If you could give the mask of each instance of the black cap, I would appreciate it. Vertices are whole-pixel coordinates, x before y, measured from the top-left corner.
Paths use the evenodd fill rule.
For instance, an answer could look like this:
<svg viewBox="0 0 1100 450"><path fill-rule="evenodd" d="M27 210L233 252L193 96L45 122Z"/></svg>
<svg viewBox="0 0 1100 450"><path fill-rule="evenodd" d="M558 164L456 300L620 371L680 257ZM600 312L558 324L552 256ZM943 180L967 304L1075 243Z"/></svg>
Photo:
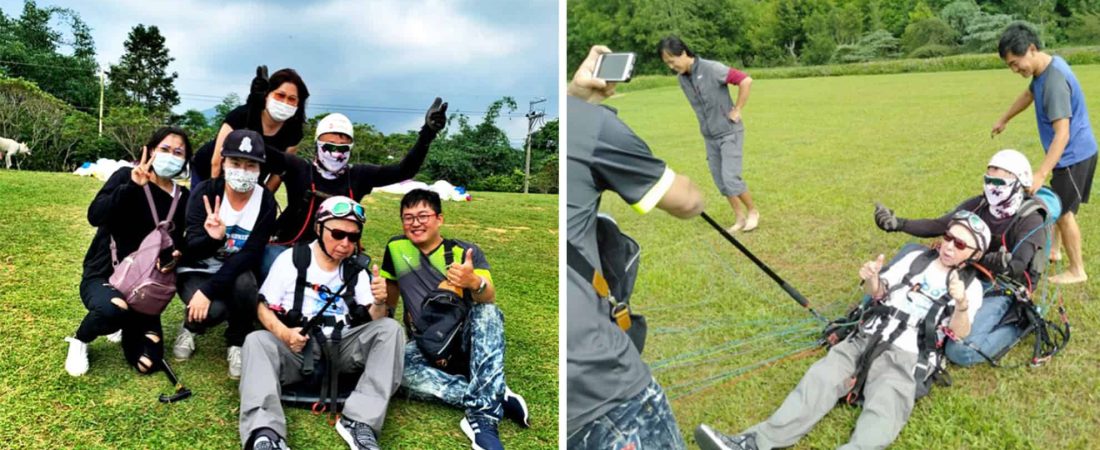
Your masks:
<svg viewBox="0 0 1100 450"><path fill-rule="evenodd" d="M223 143L222 157L235 157L253 160L261 163L265 163L265 146L263 138L260 134L254 131L246 129L235 130L228 134Z"/></svg>

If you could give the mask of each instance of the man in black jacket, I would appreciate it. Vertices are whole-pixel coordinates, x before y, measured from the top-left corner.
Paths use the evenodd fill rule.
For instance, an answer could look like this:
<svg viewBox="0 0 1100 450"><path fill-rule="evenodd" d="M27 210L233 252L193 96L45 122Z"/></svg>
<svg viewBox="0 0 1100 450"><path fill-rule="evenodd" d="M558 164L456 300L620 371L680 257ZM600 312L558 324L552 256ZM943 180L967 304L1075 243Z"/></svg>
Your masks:
<svg viewBox="0 0 1100 450"><path fill-rule="evenodd" d="M192 192L193 203L188 204L185 258L177 271L179 296L187 306L185 320L173 347L174 357L178 360L189 359L195 348L193 334L201 334L209 328L228 320L225 337L228 348L229 377L235 379L240 377L241 347L247 334L251 331L255 317L258 284L254 273L258 268L263 252L274 227L276 205L273 195L258 184L260 166L265 160L265 148L262 136L252 130L235 130L226 138L221 176L200 183Z"/></svg>

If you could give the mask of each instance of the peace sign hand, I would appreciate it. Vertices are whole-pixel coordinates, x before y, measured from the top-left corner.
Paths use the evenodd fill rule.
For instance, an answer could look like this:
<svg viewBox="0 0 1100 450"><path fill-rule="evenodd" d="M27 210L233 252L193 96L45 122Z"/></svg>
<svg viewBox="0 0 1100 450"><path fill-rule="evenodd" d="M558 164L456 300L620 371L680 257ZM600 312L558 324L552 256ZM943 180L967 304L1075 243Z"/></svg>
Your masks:
<svg viewBox="0 0 1100 450"><path fill-rule="evenodd" d="M226 227L220 216L220 196L215 196L215 203L212 209L208 196L203 196L204 205L207 213L207 217L204 223L204 227L209 236L215 240L223 240L226 234Z"/></svg>
<svg viewBox="0 0 1100 450"><path fill-rule="evenodd" d="M145 186L155 176L151 169L152 159L148 157L148 153L147 148L143 146L142 151L142 157L139 164L134 167L131 172L131 181L138 186Z"/></svg>
<svg viewBox="0 0 1100 450"><path fill-rule="evenodd" d="M447 279L452 285L468 289L476 289L480 287L481 279L474 272L473 261L472 257L473 249L466 249L465 256L463 263L459 264L452 264L447 271Z"/></svg>

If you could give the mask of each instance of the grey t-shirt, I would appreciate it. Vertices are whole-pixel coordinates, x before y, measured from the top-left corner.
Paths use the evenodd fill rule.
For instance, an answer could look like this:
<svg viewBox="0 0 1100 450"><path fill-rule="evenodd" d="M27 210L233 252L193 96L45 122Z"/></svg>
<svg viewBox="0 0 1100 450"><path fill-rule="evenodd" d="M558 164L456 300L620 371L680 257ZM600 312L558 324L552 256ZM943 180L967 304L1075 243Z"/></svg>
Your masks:
<svg viewBox="0 0 1100 450"><path fill-rule="evenodd" d="M573 97L568 97L567 104L569 131L567 145L568 164L567 217L567 240L595 267L600 268L595 226L602 192L608 190L615 192L636 210L643 213L651 210L672 185L675 175L664 162L654 157L646 144L621 121L610 108L592 105ZM590 283L570 267L567 276L567 427L570 434L637 394L648 384L651 378L649 370L625 333L610 321L610 304L598 297Z"/></svg>
<svg viewBox="0 0 1100 450"><path fill-rule="evenodd" d="M730 71L729 67L719 62L696 57L689 73L678 76L679 82L700 124L700 131L705 138L716 139L744 130L743 124L729 119L728 115L733 108L733 104L729 91L727 81Z"/></svg>

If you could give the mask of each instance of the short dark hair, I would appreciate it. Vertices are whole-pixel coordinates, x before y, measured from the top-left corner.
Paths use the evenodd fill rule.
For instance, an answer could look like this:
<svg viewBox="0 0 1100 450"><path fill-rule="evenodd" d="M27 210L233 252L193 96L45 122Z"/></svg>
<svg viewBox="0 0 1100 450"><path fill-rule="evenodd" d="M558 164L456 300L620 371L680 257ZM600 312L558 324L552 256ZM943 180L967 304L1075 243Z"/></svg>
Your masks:
<svg viewBox="0 0 1100 450"><path fill-rule="evenodd" d="M285 68L276 72L269 77L268 88L265 97L275 90L284 83L288 82L294 84L298 90L299 103L293 119L303 124L306 120L305 116L306 104L310 94L303 80L295 70L290 68Z"/></svg>
<svg viewBox="0 0 1100 450"><path fill-rule="evenodd" d="M437 214L442 214L441 198L438 193L430 190L422 189L413 189L404 195L400 204L400 210L402 211L422 203L426 204Z"/></svg>
<svg viewBox="0 0 1100 450"><path fill-rule="evenodd" d="M150 153L150 159L155 149L164 139L170 135L179 135L183 141L185 153L184 158L184 163L180 173L184 173L187 169L192 157L192 147L187 132L181 128L173 126L166 126L158 129L152 134L145 147Z"/></svg>
<svg viewBox="0 0 1100 450"><path fill-rule="evenodd" d="M686 53L690 57L695 57L695 55L679 37L673 35L662 39L658 44L657 53L661 58L664 51L673 56L680 56Z"/></svg>
<svg viewBox="0 0 1100 450"><path fill-rule="evenodd" d="M1002 33L998 46L999 55L1003 60L1010 53L1017 56L1022 56L1026 53L1030 45L1034 45L1036 49L1042 49L1041 44L1038 36L1035 30L1026 24L1021 22L1009 24Z"/></svg>

